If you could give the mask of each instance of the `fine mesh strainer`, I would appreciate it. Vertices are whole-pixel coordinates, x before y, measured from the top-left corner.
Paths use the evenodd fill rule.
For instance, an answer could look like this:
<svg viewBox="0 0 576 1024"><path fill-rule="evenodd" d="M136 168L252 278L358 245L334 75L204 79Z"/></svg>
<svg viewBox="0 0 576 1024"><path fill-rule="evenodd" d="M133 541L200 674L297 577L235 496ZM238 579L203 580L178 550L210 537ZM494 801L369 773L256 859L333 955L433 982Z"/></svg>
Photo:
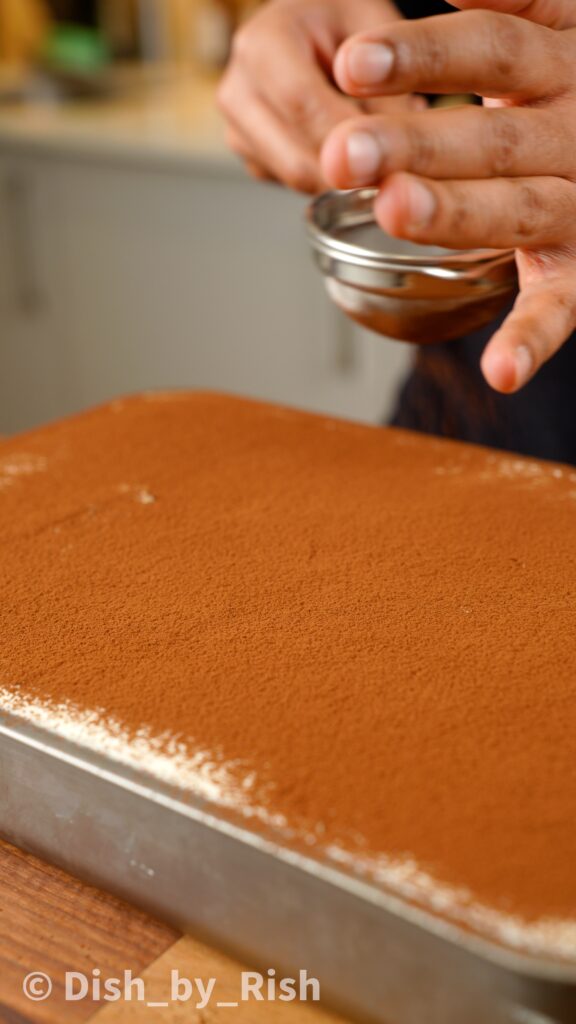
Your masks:
<svg viewBox="0 0 576 1024"><path fill-rule="evenodd" d="M426 246L392 238L381 230L374 219L373 204L378 190L365 188L356 190L327 192L315 200L308 209L308 228L316 260L324 276L327 289L334 302L351 318L375 332L398 339L420 343L445 341L461 336L490 322L513 297L519 287L513 250L450 250Z"/></svg>

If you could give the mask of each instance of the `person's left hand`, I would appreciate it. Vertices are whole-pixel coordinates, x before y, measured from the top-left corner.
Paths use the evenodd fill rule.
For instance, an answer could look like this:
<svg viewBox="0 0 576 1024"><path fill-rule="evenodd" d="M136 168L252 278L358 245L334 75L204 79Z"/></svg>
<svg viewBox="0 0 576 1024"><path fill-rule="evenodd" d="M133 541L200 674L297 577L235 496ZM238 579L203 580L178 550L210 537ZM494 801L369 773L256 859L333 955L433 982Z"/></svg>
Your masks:
<svg viewBox="0 0 576 1024"><path fill-rule="evenodd" d="M487 382L502 393L518 391L576 330L576 5L573 0L458 0L459 13L404 23L400 22L348 39L336 54L335 77L343 91L358 98L408 93L475 93L486 99L484 108L471 106L425 112L359 117L338 126L326 140L322 158L325 177L338 189L380 184L374 212L381 227L393 236L450 248L516 248L521 290L514 309L488 344L481 362Z"/></svg>

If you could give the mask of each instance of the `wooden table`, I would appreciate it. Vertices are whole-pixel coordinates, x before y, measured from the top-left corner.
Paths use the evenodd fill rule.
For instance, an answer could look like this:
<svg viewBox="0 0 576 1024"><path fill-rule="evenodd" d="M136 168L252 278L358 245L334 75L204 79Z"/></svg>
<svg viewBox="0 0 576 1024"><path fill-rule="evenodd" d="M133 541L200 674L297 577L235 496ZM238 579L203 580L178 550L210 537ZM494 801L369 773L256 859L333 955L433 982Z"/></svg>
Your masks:
<svg viewBox="0 0 576 1024"><path fill-rule="evenodd" d="M168 999L171 971L178 970L182 978L217 978L217 1001L232 1002L238 998L242 966L190 937L185 937L113 897L88 886L37 859L0 841L0 1024L74 1024L90 1020L100 1024L139 1024L144 1021L166 1024L328 1024L345 1024L342 1020L302 1002L244 1002L235 1007L217 1007L214 1000L204 1009L195 1009L196 997L189 1003L174 1003L166 1007L152 1007L147 1004ZM128 969L145 984L145 1001L104 1002L89 998L72 1002L65 999L64 977L67 971L79 972L91 980L99 969L103 978L122 977ZM32 972L42 972L54 982L51 995L43 1001L32 1001L23 991L24 979Z"/></svg>

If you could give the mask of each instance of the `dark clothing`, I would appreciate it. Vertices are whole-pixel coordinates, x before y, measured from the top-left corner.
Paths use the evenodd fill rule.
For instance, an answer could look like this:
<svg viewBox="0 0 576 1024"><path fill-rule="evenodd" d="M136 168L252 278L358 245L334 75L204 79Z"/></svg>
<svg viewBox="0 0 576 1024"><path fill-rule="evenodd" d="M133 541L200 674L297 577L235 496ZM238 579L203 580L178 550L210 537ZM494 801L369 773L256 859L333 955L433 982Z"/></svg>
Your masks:
<svg viewBox="0 0 576 1024"><path fill-rule="evenodd" d="M405 17L414 19L439 14L450 12L456 10L442 0L395 0L397 6L401 11Z"/></svg>
<svg viewBox="0 0 576 1024"><path fill-rule="evenodd" d="M419 347L414 369L400 395L397 409L392 422L396 425L434 434L470 441L534 456L576 464L576 403L574 393L576 378L576 336L572 337L525 388L511 397L497 394L484 382L478 362L486 344L498 323L460 341ZM397 0L397 4L408 17L420 17L454 10L449 5L431 0Z"/></svg>
<svg viewBox="0 0 576 1024"><path fill-rule="evenodd" d="M480 358L485 345L498 325L496 322L486 329L459 341L419 347L415 367L400 394L397 409L392 421L395 425L438 435L459 439L534 456L576 464L576 403L574 395L576 376L576 336L572 337L524 389L513 395L500 395L487 385L480 371Z"/></svg>

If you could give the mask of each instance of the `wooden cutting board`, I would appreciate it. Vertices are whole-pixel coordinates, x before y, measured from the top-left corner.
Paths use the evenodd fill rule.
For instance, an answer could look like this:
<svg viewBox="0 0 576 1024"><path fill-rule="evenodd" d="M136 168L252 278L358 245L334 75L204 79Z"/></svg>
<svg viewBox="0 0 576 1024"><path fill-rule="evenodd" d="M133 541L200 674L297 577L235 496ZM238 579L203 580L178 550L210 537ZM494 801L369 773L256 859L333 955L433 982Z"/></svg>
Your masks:
<svg viewBox="0 0 576 1024"><path fill-rule="evenodd" d="M63 980L66 971L77 971L91 978L93 970L100 969L103 977L119 976L127 969L144 980L147 1003L166 1000L171 970L178 970L181 977L218 978L218 1001L234 1001L243 966L189 937L183 937L175 931L113 897L84 884L28 854L0 841L0 1024L76 1024L94 1019L99 1024L225 1024L344 1024L334 1016L296 1003L246 1003L235 1009L211 1007L199 1012L188 1004L154 1008L138 1002L100 1003L92 999L74 1002L66 1001ZM23 992L24 979L32 972L43 972L54 981L53 993L44 1001L32 1002Z"/></svg>

